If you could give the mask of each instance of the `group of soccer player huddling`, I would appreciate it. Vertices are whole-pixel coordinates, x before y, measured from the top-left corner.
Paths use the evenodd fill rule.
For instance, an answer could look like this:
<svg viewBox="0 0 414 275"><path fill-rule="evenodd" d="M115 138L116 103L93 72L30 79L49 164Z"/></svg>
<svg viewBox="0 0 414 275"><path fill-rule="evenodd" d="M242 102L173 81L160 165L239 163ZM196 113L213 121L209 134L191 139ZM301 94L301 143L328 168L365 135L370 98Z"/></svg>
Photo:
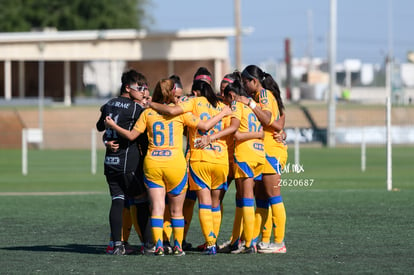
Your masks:
<svg viewBox="0 0 414 275"><path fill-rule="evenodd" d="M282 170L287 160L286 136L283 130L285 122L284 107L279 87L271 75L254 65L249 65L241 72L236 71L222 77L219 94L215 92L211 73L204 67L200 67L194 75L191 93L185 96L180 78L177 74L158 81L150 97L147 79L143 74L133 69L122 73L120 95L110 100L101 107L101 114L96 126L99 131L104 131L103 138L106 147L104 170L111 197L111 205L109 213L110 240L105 253L114 255L141 254L161 256L168 254L183 256L186 251L199 251L207 256L219 253L286 253L286 247L284 242L286 215L279 184ZM236 189L234 218L232 236L228 236L228 241L218 245L217 240L223 215L223 198L233 180ZM194 206L197 200L200 225L203 237L202 244L193 247L186 239L192 218ZM128 242L132 227L136 231L142 244L137 251Z"/></svg>

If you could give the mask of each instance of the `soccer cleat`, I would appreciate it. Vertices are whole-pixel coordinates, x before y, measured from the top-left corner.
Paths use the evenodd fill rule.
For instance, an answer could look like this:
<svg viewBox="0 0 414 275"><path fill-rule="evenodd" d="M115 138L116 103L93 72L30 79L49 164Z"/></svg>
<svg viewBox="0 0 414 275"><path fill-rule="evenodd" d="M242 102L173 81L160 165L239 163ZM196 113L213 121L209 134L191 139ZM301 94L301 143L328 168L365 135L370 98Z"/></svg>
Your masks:
<svg viewBox="0 0 414 275"><path fill-rule="evenodd" d="M231 240L229 240L222 243L222 244L218 246L218 250L219 250L223 249L227 247L231 244Z"/></svg>
<svg viewBox="0 0 414 275"><path fill-rule="evenodd" d="M188 251L192 249L192 244L187 242L186 242L184 239L182 243L182 248L184 251Z"/></svg>
<svg viewBox="0 0 414 275"><path fill-rule="evenodd" d="M173 255L176 256L184 256L185 254L186 253L182 250L184 249L182 249L177 246L175 246L173 250Z"/></svg>
<svg viewBox="0 0 414 275"><path fill-rule="evenodd" d="M251 245L253 246L247 247L244 246L241 252L243 254L256 254L257 252L256 246L255 245Z"/></svg>
<svg viewBox="0 0 414 275"><path fill-rule="evenodd" d="M164 251L163 247L158 247L153 254L153 255L158 256L164 256Z"/></svg>
<svg viewBox="0 0 414 275"><path fill-rule="evenodd" d="M243 250L245 243L245 241L240 242L240 241L234 244L230 245L230 253L233 254L240 254Z"/></svg>
<svg viewBox="0 0 414 275"><path fill-rule="evenodd" d="M266 247L262 247L261 246L260 251L258 247L258 252L261 253L269 254L274 253L282 253L280 254L286 253L286 247L284 242L281 243L271 243Z"/></svg>
<svg viewBox="0 0 414 275"><path fill-rule="evenodd" d="M171 246L169 241L164 241L163 246L163 248L166 255L167 253L167 255L172 253L173 251L172 247Z"/></svg>
<svg viewBox="0 0 414 275"><path fill-rule="evenodd" d="M126 255L126 252L125 247L122 243L121 245L115 245L112 255Z"/></svg>
<svg viewBox="0 0 414 275"><path fill-rule="evenodd" d="M207 247L207 243L203 243L205 244L198 245L197 248L198 251L205 251L206 247Z"/></svg>
<svg viewBox="0 0 414 275"><path fill-rule="evenodd" d="M135 251L135 249L127 242L123 242L126 252L127 255L133 254Z"/></svg>
<svg viewBox="0 0 414 275"><path fill-rule="evenodd" d="M286 246L284 242L280 243L273 243L269 246L272 250L272 253L279 253L283 254L287 252Z"/></svg>
<svg viewBox="0 0 414 275"><path fill-rule="evenodd" d="M109 255L112 255L114 250L114 242L112 241L111 240L106 248L105 253Z"/></svg>
<svg viewBox="0 0 414 275"><path fill-rule="evenodd" d="M259 242L257 245L257 252L260 253L266 253L266 250L267 251L269 250L269 247L270 243L263 242ZM268 251L267 253L270 253Z"/></svg>
<svg viewBox="0 0 414 275"><path fill-rule="evenodd" d="M151 243L147 243L142 245L140 251L142 255L150 255L154 253L155 251L155 245Z"/></svg>
<svg viewBox="0 0 414 275"><path fill-rule="evenodd" d="M210 246L206 246L205 250L203 252L204 255L216 255L217 251L216 250L216 245L212 245Z"/></svg>
<svg viewBox="0 0 414 275"><path fill-rule="evenodd" d="M231 249L235 250L239 245L240 241L235 242L237 243L231 244L231 241L227 241L222 244L223 245L218 246L217 252L220 253L229 253L233 250Z"/></svg>
<svg viewBox="0 0 414 275"><path fill-rule="evenodd" d="M217 253L230 253L231 251L231 246L230 244L224 247L220 246L219 247L218 249L217 247Z"/></svg>

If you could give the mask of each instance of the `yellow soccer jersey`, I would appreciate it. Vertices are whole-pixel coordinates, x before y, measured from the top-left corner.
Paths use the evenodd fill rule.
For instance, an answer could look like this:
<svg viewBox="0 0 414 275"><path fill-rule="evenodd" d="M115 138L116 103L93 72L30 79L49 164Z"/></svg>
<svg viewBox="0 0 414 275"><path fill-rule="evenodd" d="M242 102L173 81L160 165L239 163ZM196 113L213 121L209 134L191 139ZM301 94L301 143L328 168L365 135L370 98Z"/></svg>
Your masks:
<svg viewBox="0 0 414 275"><path fill-rule="evenodd" d="M234 155L238 162L254 162L263 163L265 162L265 158L264 143L262 139L248 139L250 140L238 141L235 142L235 146ZM240 102L232 102L232 116L240 121L239 132L259 132L262 128L261 124L259 120L251 109L251 108Z"/></svg>
<svg viewBox="0 0 414 275"><path fill-rule="evenodd" d="M271 122L279 118L280 115L276 98L274 96L271 91L264 89L259 92L255 96L256 101L259 102L261 109L271 112ZM287 146L282 143L278 142L274 140L273 135L274 129L267 125L263 126L265 136L264 141L266 153L269 154L272 149L276 147L282 148L287 150Z"/></svg>
<svg viewBox="0 0 414 275"><path fill-rule="evenodd" d="M204 135L211 134L218 132L229 126L230 122L230 117L225 117L208 132L204 132L194 127L189 128L190 156L190 161L204 161L214 163L228 164L228 155L226 138L219 139L203 149L194 148L194 140ZM220 101L216 108L211 105L205 97L193 97L179 104L184 112L191 112L202 120L207 120L220 113L226 105Z"/></svg>
<svg viewBox="0 0 414 275"><path fill-rule="evenodd" d="M145 160L146 168L159 167L182 167L182 165L185 161L182 147L183 145L183 133L184 125L194 128L199 124L200 119L189 113L176 116L167 116L159 114L151 108L147 108L141 115L134 126L134 129L142 133L147 130L149 142L148 151Z"/></svg>

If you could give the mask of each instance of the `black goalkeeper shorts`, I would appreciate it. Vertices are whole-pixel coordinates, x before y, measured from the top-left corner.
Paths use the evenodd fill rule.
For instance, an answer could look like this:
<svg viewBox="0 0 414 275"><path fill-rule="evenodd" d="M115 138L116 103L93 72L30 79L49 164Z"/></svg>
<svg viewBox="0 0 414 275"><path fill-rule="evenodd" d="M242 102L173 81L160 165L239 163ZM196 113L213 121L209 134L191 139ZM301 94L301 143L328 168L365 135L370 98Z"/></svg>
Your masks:
<svg viewBox="0 0 414 275"><path fill-rule="evenodd" d="M146 188L142 180L139 179L134 172L129 172L131 173L123 174L106 176L107 182L109 186L110 194L112 198L117 197L125 197L125 195L130 198L141 195L146 192Z"/></svg>

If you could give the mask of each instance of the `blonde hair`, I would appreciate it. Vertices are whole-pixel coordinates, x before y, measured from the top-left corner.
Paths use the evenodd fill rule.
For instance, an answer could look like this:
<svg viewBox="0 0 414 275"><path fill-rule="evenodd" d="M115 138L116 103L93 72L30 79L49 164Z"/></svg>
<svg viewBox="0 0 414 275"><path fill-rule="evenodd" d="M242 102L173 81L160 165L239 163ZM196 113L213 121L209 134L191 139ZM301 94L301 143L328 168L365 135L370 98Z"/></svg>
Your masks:
<svg viewBox="0 0 414 275"><path fill-rule="evenodd" d="M152 101L158 103L167 103L167 104L175 102L174 97L174 95L172 91L174 87L174 81L170 79L160 79L162 80L158 81L155 87L152 98Z"/></svg>

